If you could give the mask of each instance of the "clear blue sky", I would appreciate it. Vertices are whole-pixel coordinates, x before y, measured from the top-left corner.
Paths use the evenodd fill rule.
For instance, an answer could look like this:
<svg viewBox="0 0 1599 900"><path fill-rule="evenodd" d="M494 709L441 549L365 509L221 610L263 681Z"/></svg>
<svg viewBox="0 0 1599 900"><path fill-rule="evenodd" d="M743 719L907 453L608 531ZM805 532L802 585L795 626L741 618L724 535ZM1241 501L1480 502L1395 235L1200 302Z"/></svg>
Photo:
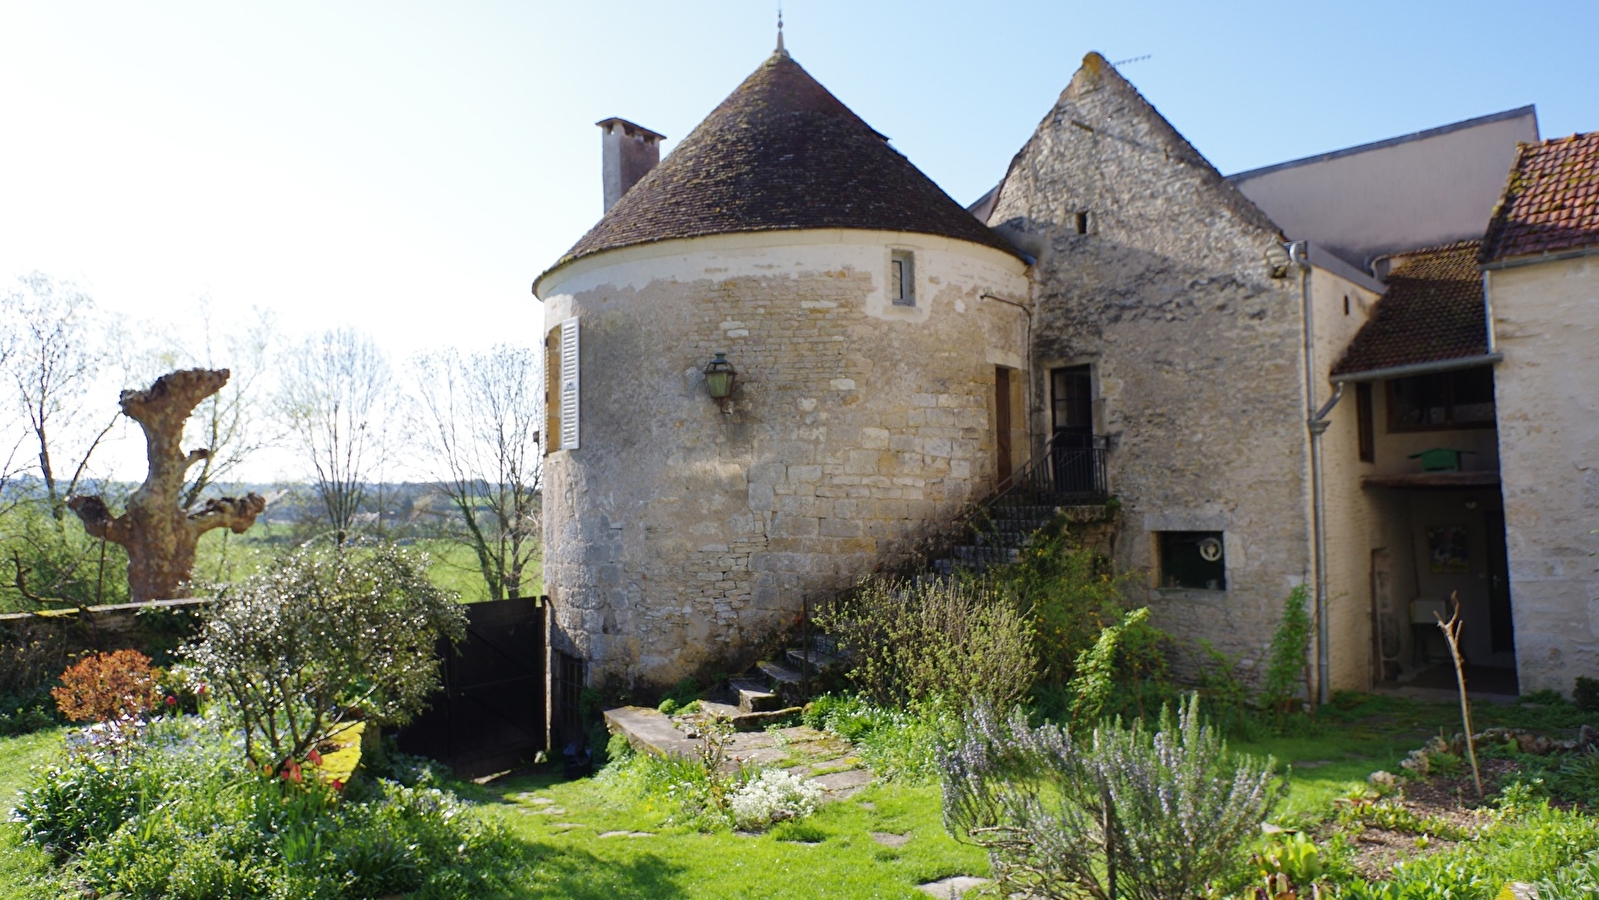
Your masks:
<svg viewBox="0 0 1599 900"><path fill-rule="evenodd" d="M272 306L290 331L357 322L401 353L432 344L537 339L529 283L600 215L599 118L620 115L669 135L668 150L772 50L775 12L770 2L524 2L0 3L0 278L36 268L85 282L104 305L140 315L174 318L195 295L208 292L218 305ZM1116 61L1151 54L1123 72L1223 172L1238 171L1535 102L1545 137L1599 127L1599 2L1092 3L1060 2L968 3L790 0L784 9L792 55L959 201L970 202L996 181L1089 49Z"/></svg>

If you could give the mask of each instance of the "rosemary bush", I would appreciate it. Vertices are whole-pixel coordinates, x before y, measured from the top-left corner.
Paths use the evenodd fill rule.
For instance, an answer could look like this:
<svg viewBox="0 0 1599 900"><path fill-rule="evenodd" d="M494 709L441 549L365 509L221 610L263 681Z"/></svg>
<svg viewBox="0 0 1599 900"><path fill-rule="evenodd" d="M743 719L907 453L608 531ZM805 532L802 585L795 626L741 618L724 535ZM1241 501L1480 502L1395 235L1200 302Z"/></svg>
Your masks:
<svg viewBox="0 0 1599 900"><path fill-rule="evenodd" d="M1273 761L1231 756L1218 734L1201 724L1196 696L1185 702L1175 720L1167 710L1154 734L1137 722L1129 729L1115 723L1102 725L1081 742L1051 723L1033 729L1020 709L1003 719L988 704L978 704L965 715L961 738L941 750L945 825L954 837L987 849L1002 893L1019 892L1030 897L1159 900L1196 896L1206 883L1225 875L1242 863L1242 850L1283 793L1283 785L1271 776Z"/></svg>

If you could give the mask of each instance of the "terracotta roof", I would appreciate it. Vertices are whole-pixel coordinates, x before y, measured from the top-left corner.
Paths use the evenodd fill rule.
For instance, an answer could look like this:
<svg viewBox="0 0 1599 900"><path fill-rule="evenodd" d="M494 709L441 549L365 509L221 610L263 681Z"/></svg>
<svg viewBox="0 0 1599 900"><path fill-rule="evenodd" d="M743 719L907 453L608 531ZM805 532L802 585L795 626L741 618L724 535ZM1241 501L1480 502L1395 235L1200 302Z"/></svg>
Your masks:
<svg viewBox="0 0 1599 900"><path fill-rule="evenodd" d="M1488 264L1512 257L1599 245L1599 131L1522 145L1503 196L1490 221L1480 260Z"/></svg>
<svg viewBox="0 0 1599 900"><path fill-rule="evenodd" d="M1474 239L1410 252L1389 272L1387 291L1331 372L1333 377L1401 366L1486 355L1487 351L1486 322L1480 271L1477 262L1480 243Z"/></svg>
<svg viewBox="0 0 1599 900"><path fill-rule="evenodd" d="M650 242L715 234L793 229L845 228L900 231L937 235L982 244L1013 254L1017 251L952 199L781 50L773 54L663 160L621 198L555 266L606 250Z"/></svg>

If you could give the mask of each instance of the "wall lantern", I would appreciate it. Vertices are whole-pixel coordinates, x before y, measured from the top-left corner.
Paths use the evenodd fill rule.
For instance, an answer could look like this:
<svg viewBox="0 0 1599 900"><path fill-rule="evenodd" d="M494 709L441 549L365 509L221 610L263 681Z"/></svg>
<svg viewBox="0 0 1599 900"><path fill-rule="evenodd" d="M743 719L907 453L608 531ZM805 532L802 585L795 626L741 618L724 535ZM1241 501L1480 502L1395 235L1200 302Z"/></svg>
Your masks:
<svg viewBox="0 0 1599 900"><path fill-rule="evenodd" d="M728 401L731 395L737 371L725 358L725 353L717 352L712 362L707 365L704 371L706 386L711 397L717 401L724 413L729 412Z"/></svg>

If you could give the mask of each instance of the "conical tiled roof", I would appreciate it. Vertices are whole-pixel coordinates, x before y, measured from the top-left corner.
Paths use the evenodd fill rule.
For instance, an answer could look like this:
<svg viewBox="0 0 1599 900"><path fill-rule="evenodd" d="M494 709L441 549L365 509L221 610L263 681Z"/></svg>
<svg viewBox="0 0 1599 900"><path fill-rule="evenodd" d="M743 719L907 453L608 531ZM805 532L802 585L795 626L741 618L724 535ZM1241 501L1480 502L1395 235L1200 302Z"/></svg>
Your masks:
<svg viewBox="0 0 1599 900"><path fill-rule="evenodd" d="M781 49L766 60L660 164L631 188L555 266L603 251L655 241L728 233L835 228L902 231L943 236L1017 253L1006 242L960 206L804 70Z"/></svg>

